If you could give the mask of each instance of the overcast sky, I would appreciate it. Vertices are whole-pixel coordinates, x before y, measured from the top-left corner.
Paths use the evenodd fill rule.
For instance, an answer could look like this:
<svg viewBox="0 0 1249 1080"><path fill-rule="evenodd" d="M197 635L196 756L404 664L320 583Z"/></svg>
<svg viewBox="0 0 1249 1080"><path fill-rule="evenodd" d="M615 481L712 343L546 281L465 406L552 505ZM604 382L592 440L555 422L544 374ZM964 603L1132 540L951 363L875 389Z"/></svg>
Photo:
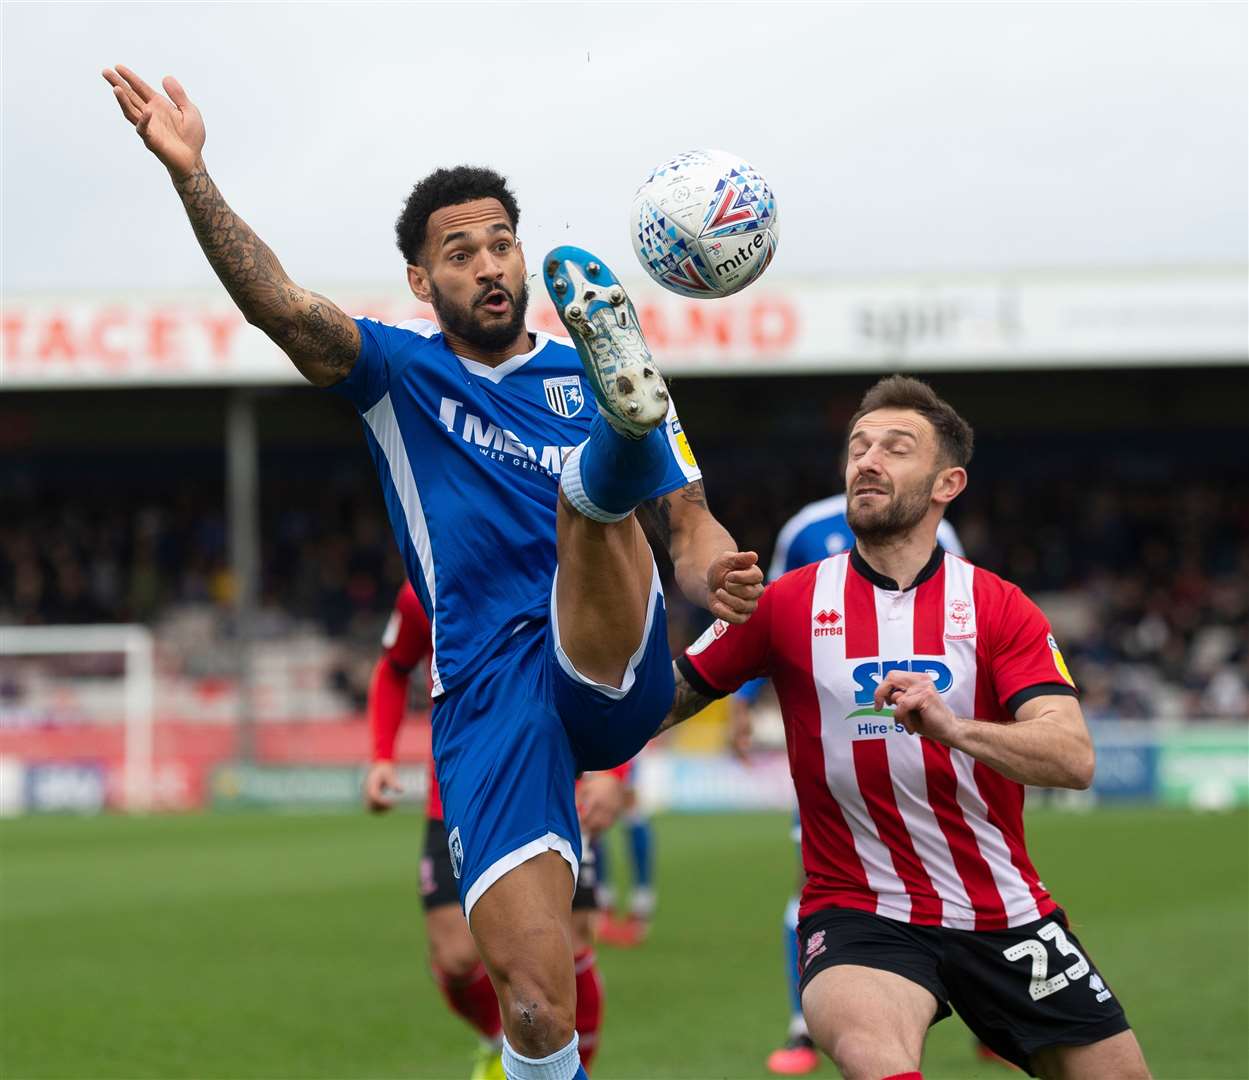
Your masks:
<svg viewBox="0 0 1249 1080"><path fill-rule="evenodd" d="M521 235L533 264L553 243L578 242L635 274L626 221L633 192L650 167L684 148L720 146L746 158L768 177L779 199L782 238L773 274L1244 262L1249 255L1246 4L663 4L320 5L302 4L5 4L3 18L3 289L193 286L212 282L163 170L124 121L98 70L121 61L151 81L176 73L206 118L208 167L231 203L276 250L293 278L309 286L404 281L391 226L407 191L428 169L461 162L489 163L510 176L522 207Z"/></svg>

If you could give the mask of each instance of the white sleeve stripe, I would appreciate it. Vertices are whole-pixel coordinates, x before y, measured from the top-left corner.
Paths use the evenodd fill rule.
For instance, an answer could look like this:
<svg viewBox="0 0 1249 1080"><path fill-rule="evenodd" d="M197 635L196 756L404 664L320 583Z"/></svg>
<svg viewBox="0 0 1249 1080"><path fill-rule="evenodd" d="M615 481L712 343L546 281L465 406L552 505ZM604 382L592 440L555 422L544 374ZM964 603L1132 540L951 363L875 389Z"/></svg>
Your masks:
<svg viewBox="0 0 1249 1080"><path fill-rule="evenodd" d="M403 440L388 392L369 410L363 415L387 462L391 479L403 509L411 542L419 560L429 599L431 614L431 639L435 644L435 655L432 665L435 694L441 693L441 681L437 671L436 648L436 622L432 613L436 611L437 596L435 570L430 536L419 494Z"/></svg>

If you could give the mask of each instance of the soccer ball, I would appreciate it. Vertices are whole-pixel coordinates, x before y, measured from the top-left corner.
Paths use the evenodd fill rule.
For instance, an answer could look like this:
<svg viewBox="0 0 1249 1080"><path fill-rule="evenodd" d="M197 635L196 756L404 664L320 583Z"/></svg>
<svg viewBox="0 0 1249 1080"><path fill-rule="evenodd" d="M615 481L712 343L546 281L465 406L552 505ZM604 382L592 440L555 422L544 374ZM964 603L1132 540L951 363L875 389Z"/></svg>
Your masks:
<svg viewBox="0 0 1249 1080"><path fill-rule="evenodd" d="M631 209L631 230L635 254L650 277L666 289L688 297L709 298L728 296L746 287L760 276L772 260L778 241L778 207L765 178L738 156L715 150L687 151L656 167L637 190Z"/></svg>

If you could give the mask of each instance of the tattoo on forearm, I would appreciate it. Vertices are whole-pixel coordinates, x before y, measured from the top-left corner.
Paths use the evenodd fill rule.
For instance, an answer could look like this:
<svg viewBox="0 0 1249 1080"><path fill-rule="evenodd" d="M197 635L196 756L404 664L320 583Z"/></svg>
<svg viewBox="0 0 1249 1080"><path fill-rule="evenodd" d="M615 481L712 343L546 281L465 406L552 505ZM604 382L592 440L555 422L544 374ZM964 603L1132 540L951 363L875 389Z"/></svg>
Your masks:
<svg viewBox="0 0 1249 1080"><path fill-rule="evenodd" d="M672 536L670 494L640 504L638 518L650 542L666 551L670 548Z"/></svg>
<svg viewBox="0 0 1249 1080"><path fill-rule="evenodd" d="M696 480L678 490L683 500L705 508L708 506L705 494L704 486L702 480Z"/></svg>
<svg viewBox="0 0 1249 1080"><path fill-rule="evenodd" d="M648 538L653 544L670 551L673 537L672 515L673 501L678 494L683 501L707 509L707 504L702 480L693 482L671 493L641 504L638 516Z"/></svg>
<svg viewBox="0 0 1249 1080"><path fill-rule="evenodd" d="M332 379L344 377L353 366L359 349L358 333L352 320L324 297L292 283L272 250L233 212L207 172L201 168L175 183L197 238L211 266L244 316L271 337L302 370L306 363Z"/></svg>
<svg viewBox="0 0 1249 1080"><path fill-rule="evenodd" d="M701 693L690 684L678 667L674 664L675 693L672 706L656 734L669 729L701 711L716 699Z"/></svg>

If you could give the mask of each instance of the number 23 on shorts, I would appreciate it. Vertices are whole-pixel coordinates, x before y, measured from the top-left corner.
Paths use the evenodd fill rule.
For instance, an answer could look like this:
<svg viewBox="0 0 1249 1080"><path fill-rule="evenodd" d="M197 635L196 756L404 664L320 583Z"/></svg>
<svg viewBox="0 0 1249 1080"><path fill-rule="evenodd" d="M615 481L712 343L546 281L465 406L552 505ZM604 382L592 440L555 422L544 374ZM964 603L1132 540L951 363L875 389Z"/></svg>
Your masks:
<svg viewBox="0 0 1249 1080"><path fill-rule="evenodd" d="M1091 969L1088 961L1074 943L1069 940L1062 927L1057 922L1047 922L1037 930L1037 937L1042 940L1029 939L1015 944L1002 951L1007 960L1014 961L1029 958L1032 966L1029 990L1032 1000L1038 1001L1067 987L1070 982L1086 977ZM1051 941L1063 956L1074 957L1075 961L1063 971L1048 977L1049 953L1043 941Z"/></svg>

